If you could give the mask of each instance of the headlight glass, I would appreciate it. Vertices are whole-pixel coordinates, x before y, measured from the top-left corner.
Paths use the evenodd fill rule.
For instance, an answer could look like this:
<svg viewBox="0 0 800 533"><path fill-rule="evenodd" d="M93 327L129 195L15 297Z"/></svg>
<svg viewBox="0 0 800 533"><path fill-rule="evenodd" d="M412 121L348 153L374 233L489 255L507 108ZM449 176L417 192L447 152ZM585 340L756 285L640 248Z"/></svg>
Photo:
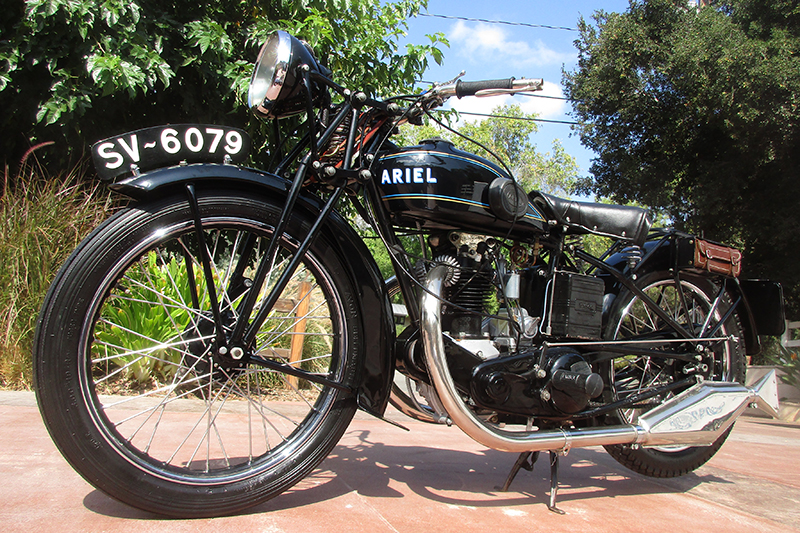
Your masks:
<svg viewBox="0 0 800 533"><path fill-rule="evenodd" d="M291 57L291 38L287 33L279 31L272 34L261 48L250 83L248 97L248 103L250 108L260 115L269 116L274 105L279 99L282 88L286 80L286 75Z"/></svg>
<svg viewBox="0 0 800 533"><path fill-rule="evenodd" d="M282 118L305 110L306 92L302 86L302 79L298 71L299 65L306 65L315 72L319 70L318 64L309 50L297 39L283 31L278 31L270 35L260 51L250 83L248 98L248 104L252 111L263 118ZM316 100L321 90L315 82L312 86L313 95L312 99Z"/></svg>

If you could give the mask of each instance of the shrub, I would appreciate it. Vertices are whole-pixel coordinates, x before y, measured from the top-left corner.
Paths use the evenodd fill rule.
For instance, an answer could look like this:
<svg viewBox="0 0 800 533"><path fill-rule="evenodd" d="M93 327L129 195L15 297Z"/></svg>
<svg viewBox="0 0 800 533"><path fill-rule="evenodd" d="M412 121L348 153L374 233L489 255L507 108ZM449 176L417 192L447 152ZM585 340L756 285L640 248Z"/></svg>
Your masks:
<svg viewBox="0 0 800 533"><path fill-rule="evenodd" d="M769 355L770 363L781 367L785 374L781 376L781 380L788 384L800 389L800 354L795 350L791 350L779 345L779 349Z"/></svg>
<svg viewBox="0 0 800 533"><path fill-rule="evenodd" d="M29 388L32 383L30 350L37 317L46 292L58 269L84 236L108 216L115 206L106 188L96 183L89 183L85 178L85 169L79 166L60 176L45 176L34 162L25 161L16 175L10 175L6 166L0 193L0 255L3 267L0 271L0 380L0 386L7 388Z"/></svg>
<svg viewBox="0 0 800 533"><path fill-rule="evenodd" d="M389 2L374 0L275 0L268 2L229 0L156 2L149 0L17 0L0 12L0 131L0 158L18 159L31 141L57 140L63 149L46 155L49 164L78 156L87 144L117 133L163 123L204 122L244 127L251 118L242 105L256 52L268 33L282 28L309 42L322 61L336 72L338 82L376 94L408 92L427 69L429 58L441 63L444 38L440 33L425 39L428 44L399 46L407 26L406 20L426 6L426 0L400 0ZM260 123L250 120L251 135L257 133Z"/></svg>

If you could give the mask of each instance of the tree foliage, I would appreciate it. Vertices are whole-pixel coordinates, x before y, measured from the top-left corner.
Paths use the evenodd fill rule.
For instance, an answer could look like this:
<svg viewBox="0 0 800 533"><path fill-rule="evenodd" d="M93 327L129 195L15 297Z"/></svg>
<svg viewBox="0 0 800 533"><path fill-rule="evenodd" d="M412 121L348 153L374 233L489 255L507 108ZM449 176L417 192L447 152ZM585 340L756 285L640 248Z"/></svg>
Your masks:
<svg viewBox="0 0 800 533"><path fill-rule="evenodd" d="M557 194L567 194L573 189L579 168L573 157L567 154L559 142L554 140L551 153L540 153L533 142L533 136L538 128L532 120L536 115L523 113L518 105L495 107L491 117L478 123L468 123L449 131L431 123L422 126L404 125L392 140L399 146L415 145L425 139L439 137L453 142L458 148L496 161L495 156L504 164L510 167L512 173L525 190L541 190ZM394 275L392 264L385 247L370 228L361 233L367 245L385 277ZM422 256L421 244L413 237L400 238L405 249L414 256ZM490 149L490 153L464 137L470 137Z"/></svg>
<svg viewBox="0 0 800 533"><path fill-rule="evenodd" d="M620 201L634 201L665 209L677 226L719 240L732 242L745 248L745 272L752 277L766 276L782 281L794 314L800 310L800 209L800 54L800 6L794 1L719 0L699 9L674 0L632 0L625 14L597 12L593 25L581 19L577 69L564 75L567 96L573 100L583 144L600 154L592 164L593 181L584 184L583 190Z"/></svg>
<svg viewBox="0 0 800 533"><path fill-rule="evenodd" d="M13 0L0 15L0 147L0 159L16 158L35 141L56 140L64 151L85 149L86 144L121 131L168 122L214 122L243 127L250 120L242 99L258 49L267 34L281 28L309 42L340 83L376 94L409 90L426 68L430 57L441 62L440 45L447 43L441 34L430 36L427 43L399 49L398 40L406 28L406 19L425 7L428 0L269 0L210 0L206 2L138 0Z"/></svg>
<svg viewBox="0 0 800 533"><path fill-rule="evenodd" d="M534 120L536 115L523 112L517 104L494 107L491 117L479 122L466 123L456 128L456 134L432 125L404 128L402 141L408 144L413 144L426 138L439 137L449 140L461 149L481 156L508 166L516 180L521 184L526 191L537 190L555 194L568 194L572 192L577 180L578 166L573 157L567 154L560 142L556 139L552 144L550 152L542 152L538 150L534 140L538 127ZM467 140L472 139L480 144Z"/></svg>

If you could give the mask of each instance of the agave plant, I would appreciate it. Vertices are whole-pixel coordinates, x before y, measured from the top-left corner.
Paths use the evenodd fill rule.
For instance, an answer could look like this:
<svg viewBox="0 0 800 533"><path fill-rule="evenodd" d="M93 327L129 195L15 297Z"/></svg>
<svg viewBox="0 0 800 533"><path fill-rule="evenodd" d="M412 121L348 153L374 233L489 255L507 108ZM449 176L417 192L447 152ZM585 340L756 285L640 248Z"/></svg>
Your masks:
<svg viewBox="0 0 800 533"><path fill-rule="evenodd" d="M781 367L784 373L780 377L783 382L800 389L800 357L796 350L791 350L781 345L779 348L778 353L769 357L772 363Z"/></svg>
<svg viewBox="0 0 800 533"><path fill-rule="evenodd" d="M149 253L117 283L112 296L101 311L101 316L95 328L95 349L105 351L97 354L118 367L118 375L125 380L131 380L141 385L154 379L169 380L179 366L181 353L173 347L178 339L174 339L177 324L181 329L189 324L190 317L184 302L190 301L189 284L187 269L182 268L175 256L167 258L153 251ZM200 281L200 274L195 271L195 285Z"/></svg>

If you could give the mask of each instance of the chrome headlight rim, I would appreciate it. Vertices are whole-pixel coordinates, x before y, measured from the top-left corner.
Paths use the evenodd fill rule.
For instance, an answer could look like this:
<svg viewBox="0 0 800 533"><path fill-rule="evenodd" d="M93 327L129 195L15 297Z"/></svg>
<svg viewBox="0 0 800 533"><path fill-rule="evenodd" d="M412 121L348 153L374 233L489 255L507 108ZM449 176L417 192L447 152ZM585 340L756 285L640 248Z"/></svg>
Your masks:
<svg viewBox="0 0 800 533"><path fill-rule="evenodd" d="M258 114L269 117L275 104L280 100L281 93L287 82L292 55L292 38L287 32L279 30L271 34L260 50L251 79L248 94L248 103L250 108Z"/></svg>
<svg viewBox="0 0 800 533"><path fill-rule="evenodd" d="M304 74L299 70L304 66L308 67L305 71L314 75L320 73L320 67L311 50L301 41L287 32L279 30L269 36L261 49L254 69L248 94L248 103L251 110L257 115L263 118L272 119L287 117L306 110L308 98L316 103L324 90L319 83L312 81L310 85L311 95L307 94L302 81Z"/></svg>

